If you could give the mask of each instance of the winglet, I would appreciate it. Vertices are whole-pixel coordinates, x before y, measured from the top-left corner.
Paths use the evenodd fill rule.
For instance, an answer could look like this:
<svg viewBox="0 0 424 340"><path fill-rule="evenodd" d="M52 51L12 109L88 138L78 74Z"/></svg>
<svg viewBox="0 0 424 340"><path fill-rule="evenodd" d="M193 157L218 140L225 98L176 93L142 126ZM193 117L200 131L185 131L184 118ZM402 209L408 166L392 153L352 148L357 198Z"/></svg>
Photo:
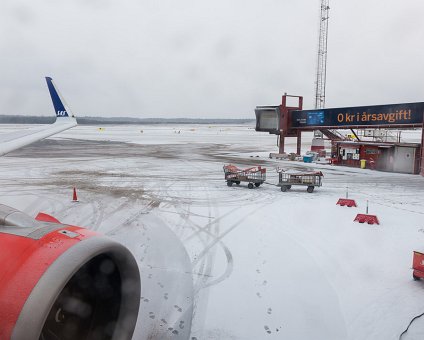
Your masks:
<svg viewBox="0 0 424 340"><path fill-rule="evenodd" d="M55 123L47 125L40 129L30 129L23 131L8 133L0 135L0 156L27 145L69 129L77 125L77 122L75 117L70 110L57 90L51 78L46 76L47 83L56 113L56 119Z"/></svg>
<svg viewBox="0 0 424 340"><path fill-rule="evenodd" d="M46 77L46 80L47 84L51 97L55 111L56 116L59 121L62 120L73 120L75 117L67 105L60 93L57 89L51 77Z"/></svg>

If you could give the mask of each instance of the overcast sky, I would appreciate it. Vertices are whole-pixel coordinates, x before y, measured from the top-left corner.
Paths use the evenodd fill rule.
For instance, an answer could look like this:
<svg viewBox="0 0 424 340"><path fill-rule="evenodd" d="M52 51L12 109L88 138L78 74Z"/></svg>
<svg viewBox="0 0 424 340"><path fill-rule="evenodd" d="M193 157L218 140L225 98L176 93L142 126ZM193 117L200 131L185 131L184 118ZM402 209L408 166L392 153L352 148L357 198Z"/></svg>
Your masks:
<svg viewBox="0 0 424 340"><path fill-rule="evenodd" d="M82 116L183 117L214 118L253 118L255 105L278 105L284 92L305 96L305 108L313 108L320 0L68 0L2 0L0 7L0 114L50 115L53 111L44 77L51 76L75 114ZM331 107L424 101L424 0L330 0L326 106Z"/></svg>

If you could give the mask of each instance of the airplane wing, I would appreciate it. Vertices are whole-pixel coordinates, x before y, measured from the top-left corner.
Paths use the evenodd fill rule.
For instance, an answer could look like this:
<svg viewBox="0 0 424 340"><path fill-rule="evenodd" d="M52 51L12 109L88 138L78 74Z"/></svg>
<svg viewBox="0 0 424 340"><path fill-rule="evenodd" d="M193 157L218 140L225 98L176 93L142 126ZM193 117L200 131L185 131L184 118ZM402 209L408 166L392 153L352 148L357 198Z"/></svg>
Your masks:
<svg viewBox="0 0 424 340"><path fill-rule="evenodd" d="M0 277L0 339L115 339L130 340L134 333L140 304L141 280L137 262L129 250L122 245L95 232L80 227L63 224L54 217L42 212L34 219L10 207L0 204L0 261L2 265ZM18 132L0 136L0 155L73 127L78 123L56 88L51 78L46 78L56 115L56 122L39 129Z"/></svg>
<svg viewBox="0 0 424 340"><path fill-rule="evenodd" d="M3 134L0 135L0 156L1 156L22 147L53 135L78 125L76 119L69 108L54 84L52 78L46 77L48 87L56 114L56 121L52 124L35 129L31 129Z"/></svg>

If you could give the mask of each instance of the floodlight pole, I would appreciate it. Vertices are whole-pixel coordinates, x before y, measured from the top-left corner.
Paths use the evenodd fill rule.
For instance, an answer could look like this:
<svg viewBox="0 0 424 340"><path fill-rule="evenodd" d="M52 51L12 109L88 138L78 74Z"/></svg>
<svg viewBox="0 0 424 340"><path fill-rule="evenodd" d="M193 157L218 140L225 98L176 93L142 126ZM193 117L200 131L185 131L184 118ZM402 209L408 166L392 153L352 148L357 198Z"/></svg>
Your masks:
<svg viewBox="0 0 424 340"><path fill-rule="evenodd" d="M320 17L319 36L319 40L317 58L316 78L315 83L315 109L320 109L325 107L326 74L327 60L328 31L329 8L329 0L321 0Z"/></svg>

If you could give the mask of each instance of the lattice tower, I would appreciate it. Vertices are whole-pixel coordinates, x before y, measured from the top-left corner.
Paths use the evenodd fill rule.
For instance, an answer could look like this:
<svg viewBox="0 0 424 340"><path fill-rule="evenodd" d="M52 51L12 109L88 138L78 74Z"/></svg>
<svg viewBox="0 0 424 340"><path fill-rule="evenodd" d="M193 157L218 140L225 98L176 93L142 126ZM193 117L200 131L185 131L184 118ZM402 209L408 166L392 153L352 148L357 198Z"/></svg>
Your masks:
<svg viewBox="0 0 424 340"><path fill-rule="evenodd" d="M326 75L327 57L328 26L329 16L329 0L321 0L320 18L319 35L318 51L317 60L316 77L315 86L315 109L325 108Z"/></svg>

